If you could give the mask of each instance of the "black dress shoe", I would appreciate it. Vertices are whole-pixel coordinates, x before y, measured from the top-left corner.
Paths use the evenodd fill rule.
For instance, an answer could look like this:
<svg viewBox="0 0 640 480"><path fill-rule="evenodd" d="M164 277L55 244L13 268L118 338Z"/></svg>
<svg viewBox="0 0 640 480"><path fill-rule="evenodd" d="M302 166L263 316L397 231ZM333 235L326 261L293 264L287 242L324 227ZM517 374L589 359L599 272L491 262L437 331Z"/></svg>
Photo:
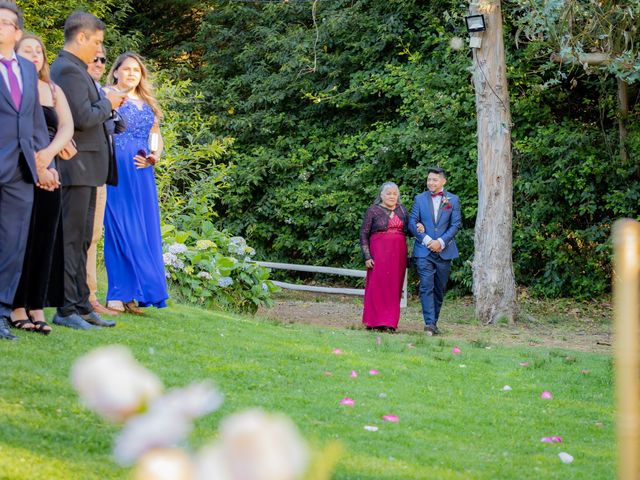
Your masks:
<svg viewBox="0 0 640 480"><path fill-rule="evenodd" d="M87 314L80 315L81 318L92 325L100 327L113 327L117 324L115 322L110 320L106 320L101 317L94 311Z"/></svg>
<svg viewBox="0 0 640 480"><path fill-rule="evenodd" d="M19 340L16 336L11 333L9 323L5 317L0 317L0 339L4 339L14 341Z"/></svg>
<svg viewBox="0 0 640 480"><path fill-rule="evenodd" d="M424 330L427 334L427 335L431 336L439 334L439 331L436 326L432 324L429 324L424 326Z"/></svg>
<svg viewBox="0 0 640 480"><path fill-rule="evenodd" d="M80 315L74 313L66 316L61 316L56 313L53 318L53 323L57 325L63 326L74 329L84 330L88 330L97 328L96 326L92 325L84 320Z"/></svg>

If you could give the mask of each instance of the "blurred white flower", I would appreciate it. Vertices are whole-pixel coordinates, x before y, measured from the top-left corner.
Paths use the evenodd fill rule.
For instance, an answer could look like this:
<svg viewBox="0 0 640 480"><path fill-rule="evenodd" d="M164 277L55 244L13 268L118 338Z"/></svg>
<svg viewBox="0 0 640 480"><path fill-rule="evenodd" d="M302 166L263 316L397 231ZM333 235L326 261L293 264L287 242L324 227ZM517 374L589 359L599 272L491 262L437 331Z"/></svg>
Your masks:
<svg viewBox="0 0 640 480"><path fill-rule="evenodd" d="M170 447L174 446L186 438L193 428L192 422L188 418L177 415L165 415L163 411L156 409L137 416L128 421L116 439L113 454L116 461L121 465L126 466L132 464L145 453L153 449Z"/></svg>
<svg viewBox="0 0 640 480"><path fill-rule="evenodd" d="M119 422L139 411L148 403L160 394L163 388L162 384L158 378L139 364L125 347L116 345L99 348L77 359L72 368L71 375L72 384L85 405L109 420Z"/></svg>
<svg viewBox="0 0 640 480"><path fill-rule="evenodd" d="M145 454L137 463L133 478L135 480L193 480L193 465L189 456L183 451L179 449L154 449Z"/></svg>
<svg viewBox="0 0 640 480"><path fill-rule="evenodd" d="M217 443L205 448L198 457L196 467L196 480L203 480L223 478L249 480L293 480L301 478L306 470L309 457L307 447L297 428L288 417L277 414L268 414L260 410L250 410L226 418L221 422L219 439Z"/></svg>
<svg viewBox="0 0 640 480"><path fill-rule="evenodd" d="M197 274L197 277L202 279L211 280L212 278L211 274L210 273L205 271L202 271Z"/></svg>
<svg viewBox="0 0 640 480"><path fill-rule="evenodd" d="M222 396L211 384L204 382L192 384L184 388L170 390L167 394L156 399L150 404L147 412L132 419L128 422L116 440L114 451L114 456L117 462L123 465L128 465L136 461L140 456L153 449L171 447L186 439L193 427L193 420L217 409L221 405L223 400Z"/></svg>
<svg viewBox="0 0 640 480"><path fill-rule="evenodd" d="M461 50L464 46L464 41L462 38L455 36L457 37L452 37L450 41L450 48L455 51L457 51Z"/></svg>
<svg viewBox="0 0 640 480"><path fill-rule="evenodd" d="M166 394L154 400L150 406L150 411L160 410L166 415L171 415L184 417L191 420L201 417L218 409L223 404L223 397L214 386L207 382L194 383L186 387L169 390Z"/></svg>
<svg viewBox="0 0 640 480"><path fill-rule="evenodd" d="M220 445L215 445L211 444L202 448L197 455L195 462L195 471L194 480L236 480L232 475L227 464L223 451Z"/></svg>
<svg viewBox="0 0 640 480"><path fill-rule="evenodd" d="M178 254L183 253L187 251L187 246L181 243L174 243L168 247L168 252L172 253L173 254Z"/></svg>

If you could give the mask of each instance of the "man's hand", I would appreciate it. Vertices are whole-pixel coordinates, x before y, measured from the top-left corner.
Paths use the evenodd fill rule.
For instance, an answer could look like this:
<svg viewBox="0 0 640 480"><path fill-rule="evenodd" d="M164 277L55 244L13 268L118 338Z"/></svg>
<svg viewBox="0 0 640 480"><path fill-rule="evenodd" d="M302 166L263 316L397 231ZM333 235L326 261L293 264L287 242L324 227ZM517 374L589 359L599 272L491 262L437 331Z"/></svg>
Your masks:
<svg viewBox="0 0 640 480"><path fill-rule="evenodd" d="M427 247L433 252L436 253L440 253L443 249L441 243L436 239L428 243Z"/></svg>
<svg viewBox="0 0 640 480"><path fill-rule="evenodd" d="M365 261L365 265L367 269L373 269L374 265L374 263L373 259L370 259Z"/></svg>
<svg viewBox="0 0 640 480"><path fill-rule="evenodd" d="M419 222L417 223L416 224L416 228L418 233L423 233L425 232L425 228L424 225Z"/></svg>
<svg viewBox="0 0 640 480"><path fill-rule="evenodd" d="M111 103L113 111L123 105L126 99L126 92L121 92L111 89L106 91L105 95Z"/></svg>
<svg viewBox="0 0 640 480"><path fill-rule="evenodd" d="M52 152L47 148L42 149L35 153L35 158L38 171L42 169L47 169L52 162L57 152Z"/></svg>

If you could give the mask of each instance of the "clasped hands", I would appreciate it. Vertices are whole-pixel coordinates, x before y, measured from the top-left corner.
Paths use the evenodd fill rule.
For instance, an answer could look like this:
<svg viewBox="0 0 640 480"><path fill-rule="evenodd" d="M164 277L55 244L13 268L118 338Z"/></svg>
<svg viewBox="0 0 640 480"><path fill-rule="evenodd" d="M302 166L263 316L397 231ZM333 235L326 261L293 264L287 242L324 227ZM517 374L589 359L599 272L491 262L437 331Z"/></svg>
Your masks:
<svg viewBox="0 0 640 480"><path fill-rule="evenodd" d="M52 152L45 148L35 153L37 180L36 186L47 191L52 191L60 187L60 180L59 175L56 169L50 166L56 153Z"/></svg>
<svg viewBox="0 0 640 480"><path fill-rule="evenodd" d="M427 248L431 251L435 253L440 253L443 249L442 245L437 239L433 239L427 244ZM416 228L418 232L419 233L424 233L425 229L424 225L419 222L416 224Z"/></svg>

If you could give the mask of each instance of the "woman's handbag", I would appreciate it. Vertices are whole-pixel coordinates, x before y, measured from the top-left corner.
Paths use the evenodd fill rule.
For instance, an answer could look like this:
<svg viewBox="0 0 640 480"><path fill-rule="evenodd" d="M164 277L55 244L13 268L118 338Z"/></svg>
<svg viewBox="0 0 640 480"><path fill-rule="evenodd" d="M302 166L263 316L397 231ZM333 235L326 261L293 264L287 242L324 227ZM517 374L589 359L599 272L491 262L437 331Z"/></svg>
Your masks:
<svg viewBox="0 0 640 480"><path fill-rule="evenodd" d="M58 155L61 159L65 160L69 160L77 154L77 150L75 141L72 138L59 153Z"/></svg>

